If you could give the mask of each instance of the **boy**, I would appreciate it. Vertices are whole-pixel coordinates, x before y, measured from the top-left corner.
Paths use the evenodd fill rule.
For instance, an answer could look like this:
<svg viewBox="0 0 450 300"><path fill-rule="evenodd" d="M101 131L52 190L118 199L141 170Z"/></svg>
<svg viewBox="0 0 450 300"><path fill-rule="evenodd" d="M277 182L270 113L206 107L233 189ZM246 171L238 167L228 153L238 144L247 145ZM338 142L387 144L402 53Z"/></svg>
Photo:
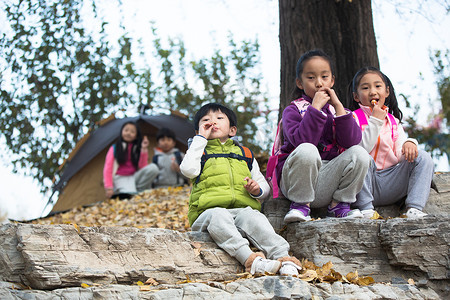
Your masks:
<svg viewBox="0 0 450 300"><path fill-rule="evenodd" d="M247 148L238 146L231 138L236 135L236 116L234 112L226 107L215 103L203 105L195 115L194 124L197 133L192 142L180 167L182 174L189 178L194 179L189 204L189 211L188 216L192 231L207 231L215 242L229 254L245 266L246 270L252 274L259 273L279 273L283 275L298 275L300 262L296 258L288 256L289 244L283 238L276 233L267 219L260 211L261 205L259 201L267 197L269 193L269 187L264 177L260 172L258 163L254 158L246 161L246 156L243 152L251 153ZM249 240L259 249L263 251L254 253L249 246Z"/></svg>
<svg viewBox="0 0 450 300"><path fill-rule="evenodd" d="M153 162L159 167L159 173L153 184L154 189L155 188L173 186L179 186L185 184L186 180L180 173L179 165L184 157L184 153L180 152L175 146L176 145L175 134L173 131L167 128L161 128L156 135L157 146L154 151Z"/></svg>

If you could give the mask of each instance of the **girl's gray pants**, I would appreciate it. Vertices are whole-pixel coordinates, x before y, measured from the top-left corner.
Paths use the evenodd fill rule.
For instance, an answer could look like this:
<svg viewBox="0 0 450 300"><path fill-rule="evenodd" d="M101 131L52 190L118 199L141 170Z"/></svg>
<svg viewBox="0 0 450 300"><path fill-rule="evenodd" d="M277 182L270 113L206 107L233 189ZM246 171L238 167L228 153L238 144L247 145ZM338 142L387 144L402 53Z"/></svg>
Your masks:
<svg viewBox="0 0 450 300"><path fill-rule="evenodd" d="M372 209L376 206L382 206L394 204L407 195L405 202L406 208L415 208L421 210L425 207L427 201L430 193L430 187L434 172L434 164L430 154L423 150L419 150L419 156L411 163L405 160L387 169L377 171L375 162L371 159L371 164L363 185L361 192L357 196L357 201L355 204L360 210Z"/></svg>
<svg viewBox="0 0 450 300"><path fill-rule="evenodd" d="M288 157L283 167L280 188L284 196L288 199L293 202L304 204L310 203L310 207L317 208L326 207L334 200L338 202L355 203L357 193L361 190L370 162L370 156L365 149L359 146L353 146L343 152L338 156L331 160L321 160L319 152L315 145L308 143L303 143L298 146Z"/></svg>

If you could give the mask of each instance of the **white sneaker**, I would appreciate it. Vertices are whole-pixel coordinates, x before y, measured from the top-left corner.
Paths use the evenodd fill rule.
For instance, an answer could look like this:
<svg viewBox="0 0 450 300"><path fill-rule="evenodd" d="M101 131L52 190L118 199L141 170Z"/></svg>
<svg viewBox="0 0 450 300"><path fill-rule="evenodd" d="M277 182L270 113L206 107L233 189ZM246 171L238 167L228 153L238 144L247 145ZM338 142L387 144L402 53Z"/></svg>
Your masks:
<svg viewBox="0 0 450 300"><path fill-rule="evenodd" d="M347 214L347 216L343 218L363 218L363 215L359 209L353 209Z"/></svg>
<svg viewBox="0 0 450 300"><path fill-rule="evenodd" d="M283 261L281 267L279 271L280 275L285 276L295 276L299 274L299 270L303 269L302 268L291 261Z"/></svg>
<svg viewBox="0 0 450 300"><path fill-rule="evenodd" d="M292 209L285 215L284 220L284 222L287 223L299 222L310 221L311 219L311 217L309 215L305 216L302 212L296 209Z"/></svg>
<svg viewBox="0 0 450 300"><path fill-rule="evenodd" d="M277 260L275 260L265 259L259 256L257 257L256 257L252 264L250 272L252 275L257 274L262 274L269 273L276 274L280 268L281 264L281 262Z"/></svg>
<svg viewBox="0 0 450 300"><path fill-rule="evenodd" d="M427 216L427 214L415 208L409 208L405 214L407 218L415 219L422 218L426 216Z"/></svg>
<svg viewBox="0 0 450 300"><path fill-rule="evenodd" d="M377 212L373 209L365 209L367 210L362 210L360 211L363 216L364 219L371 219L374 215Z"/></svg>

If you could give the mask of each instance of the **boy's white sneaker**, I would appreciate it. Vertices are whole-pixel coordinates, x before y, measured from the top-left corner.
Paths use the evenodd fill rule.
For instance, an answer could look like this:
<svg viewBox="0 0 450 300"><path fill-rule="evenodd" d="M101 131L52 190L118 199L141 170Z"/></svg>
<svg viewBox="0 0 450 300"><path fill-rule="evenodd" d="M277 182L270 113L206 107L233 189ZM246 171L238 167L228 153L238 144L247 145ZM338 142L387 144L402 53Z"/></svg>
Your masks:
<svg viewBox="0 0 450 300"><path fill-rule="evenodd" d="M367 210L362 210L360 211L363 216L364 219L371 219L374 215L377 212L373 209L365 209Z"/></svg>
<svg viewBox="0 0 450 300"><path fill-rule="evenodd" d="M407 218L415 219L422 218L426 216L427 216L427 214L415 208L409 208L405 214Z"/></svg>
<svg viewBox="0 0 450 300"><path fill-rule="evenodd" d="M299 274L299 270L303 269L302 268L291 261L283 261L281 267L279 271L280 275L285 276L295 276Z"/></svg>
<svg viewBox="0 0 450 300"><path fill-rule="evenodd" d="M267 273L276 274L280 268L281 264L281 262L277 260L264 259L264 258L257 256L259 257L256 257L252 264L250 272L252 275L257 274L263 274Z"/></svg>

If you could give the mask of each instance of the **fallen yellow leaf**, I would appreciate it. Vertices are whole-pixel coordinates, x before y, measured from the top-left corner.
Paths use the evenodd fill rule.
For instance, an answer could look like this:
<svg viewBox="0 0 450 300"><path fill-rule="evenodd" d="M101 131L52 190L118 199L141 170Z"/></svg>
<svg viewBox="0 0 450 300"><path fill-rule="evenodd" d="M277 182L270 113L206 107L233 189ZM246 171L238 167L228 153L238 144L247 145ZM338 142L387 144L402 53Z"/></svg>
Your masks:
<svg viewBox="0 0 450 300"><path fill-rule="evenodd" d="M151 278L148 278L146 282L145 283L145 284L156 285L154 286L159 285L159 281L158 283L155 279Z"/></svg>
<svg viewBox="0 0 450 300"><path fill-rule="evenodd" d="M307 282L315 280L318 276L316 271L314 270L306 270L306 272L298 275L298 278L302 279L300 280L309 281Z"/></svg>

